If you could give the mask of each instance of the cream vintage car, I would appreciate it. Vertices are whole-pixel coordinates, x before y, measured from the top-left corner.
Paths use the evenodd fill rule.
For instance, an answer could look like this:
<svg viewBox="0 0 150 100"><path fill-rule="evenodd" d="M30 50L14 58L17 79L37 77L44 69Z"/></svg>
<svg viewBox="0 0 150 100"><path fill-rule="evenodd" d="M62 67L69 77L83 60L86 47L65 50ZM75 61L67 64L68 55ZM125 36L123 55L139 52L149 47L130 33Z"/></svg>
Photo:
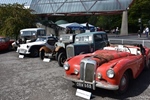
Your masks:
<svg viewBox="0 0 150 100"><path fill-rule="evenodd" d="M52 49L53 48L54 50L54 45L56 41L57 43L57 38L53 36L40 36L42 37L38 37L36 41L34 42L24 44L20 44L19 48L18 46L16 53L17 52L21 55L29 55L33 57L38 57L39 55L39 50L42 46L46 45L50 45Z"/></svg>

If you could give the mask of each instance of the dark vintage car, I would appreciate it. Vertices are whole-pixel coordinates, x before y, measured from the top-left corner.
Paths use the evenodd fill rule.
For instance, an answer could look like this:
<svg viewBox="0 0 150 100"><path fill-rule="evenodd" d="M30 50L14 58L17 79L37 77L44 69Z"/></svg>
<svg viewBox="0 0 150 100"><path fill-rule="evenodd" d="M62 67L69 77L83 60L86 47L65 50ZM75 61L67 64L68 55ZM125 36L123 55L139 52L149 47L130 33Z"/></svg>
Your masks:
<svg viewBox="0 0 150 100"><path fill-rule="evenodd" d="M55 49L54 50L50 50L52 49L47 46L44 46L40 48L40 57L43 61L44 57L47 58L45 57L50 58L51 58L51 57L56 59L54 60L59 60L60 58L60 56L59 55L63 53L65 56L63 57L66 57L66 46L69 44L73 43L75 38L75 34L63 34L59 36L59 38L58 42L55 43Z"/></svg>
<svg viewBox="0 0 150 100"><path fill-rule="evenodd" d="M73 57L73 56L85 53L88 53L93 52L99 49L103 49L103 47L107 46L109 43L108 38L106 32L102 31L98 31L96 32L89 32L78 34L77 34L75 38L75 42L72 44L67 45L66 50L66 55L62 53L59 56L58 62L60 66L63 66L63 64L67 57L68 58Z"/></svg>
<svg viewBox="0 0 150 100"><path fill-rule="evenodd" d="M136 45L111 45L103 48L103 50L98 50L92 53L84 54L75 56L66 60L63 66L65 70L65 74L64 78L73 82L78 87L86 88L95 90L97 88L101 88L109 90L113 90L114 92L118 94L122 94L126 92L128 88L131 79L135 79L140 75L144 68L145 69L149 69L150 67L150 48L144 47L140 44Z"/></svg>
<svg viewBox="0 0 150 100"><path fill-rule="evenodd" d="M10 49L12 49L12 45L11 45L14 41L11 40L7 37L0 36L0 51L12 50Z"/></svg>
<svg viewBox="0 0 150 100"><path fill-rule="evenodd" d="M41 47L45 46L45 45L50 47L52 51L55 47L54 46L55 42L59 41L58 40L56 37L52 36L41 36L40 38L39 36L35 42L32 42L24 44L20 44L19 48L18 46L16 53L17 52L22 55L31 55L33 57L38 57L39 55L39 51Z"/></svg>

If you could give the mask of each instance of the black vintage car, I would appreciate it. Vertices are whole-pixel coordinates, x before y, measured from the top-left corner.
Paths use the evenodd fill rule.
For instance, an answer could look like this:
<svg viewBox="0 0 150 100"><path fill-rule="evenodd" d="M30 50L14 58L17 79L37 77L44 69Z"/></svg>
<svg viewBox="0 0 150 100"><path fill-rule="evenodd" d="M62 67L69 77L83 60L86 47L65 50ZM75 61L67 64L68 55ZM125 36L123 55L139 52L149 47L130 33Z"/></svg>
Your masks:
<svg viewBox="0 0 150 100"><path fill-rule="evenodd" d="M63 64L67 57L68 58L69 58L80 54L93 52L99 49L103 49L103 47L107 46L109 43L107 35L107 33L103 31L99 31L95 32L89 32L83 33L76 35L75 40L76 41L72 44L67 45L66 50L66 55L63 53L62 52L59 56L58 62L60 66L63 66Z"/></svg>

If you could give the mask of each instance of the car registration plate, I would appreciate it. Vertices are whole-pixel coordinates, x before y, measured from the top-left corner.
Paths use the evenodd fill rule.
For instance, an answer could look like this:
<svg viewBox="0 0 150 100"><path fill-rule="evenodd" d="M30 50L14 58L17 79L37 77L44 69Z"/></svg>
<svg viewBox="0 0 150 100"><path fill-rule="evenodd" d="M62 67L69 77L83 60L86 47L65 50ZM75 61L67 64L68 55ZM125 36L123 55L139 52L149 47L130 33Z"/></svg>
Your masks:
<svg viewBox="0 0 150 100"><path fill-rule="evenodd" d="M77 87L81 87L91 89L93 89L93 84L85 83L77 82L76 85Z"/></svg>
<svg viewBox="0 0 150 100"><path fill-rule="evenodd" d="M25 50L24 49L20 49L19 52L20 53L25 53Z"/></svg>

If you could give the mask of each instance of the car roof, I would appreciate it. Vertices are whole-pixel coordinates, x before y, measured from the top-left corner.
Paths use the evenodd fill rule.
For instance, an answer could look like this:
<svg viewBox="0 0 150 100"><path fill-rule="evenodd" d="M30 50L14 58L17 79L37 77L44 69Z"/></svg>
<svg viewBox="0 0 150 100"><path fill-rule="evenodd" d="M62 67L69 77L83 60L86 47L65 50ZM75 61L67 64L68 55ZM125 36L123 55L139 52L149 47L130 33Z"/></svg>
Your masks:
<svg viewBox="0 0 150 100"><path fill-rule="evenodd" d="M22 29L19 31L31 31L42 30L46 30L43 28L25 28L27 29Z"/></svg>
<svg viewBox="0 0 150 100"><path fill-rule="evenodd" d="M39 38L42 37L47 38L52 37L56 38L53 36L39 36Z"/></svg>
<svg viewBox="0 0 150 100"><path fill-rule="evenodd" d="M88 32L75 35L77 36L81 36L85 35L86 37L87 35L90 36L96 34L106 34L106 32L102 31L97 31L95 32Z"/></svg>

